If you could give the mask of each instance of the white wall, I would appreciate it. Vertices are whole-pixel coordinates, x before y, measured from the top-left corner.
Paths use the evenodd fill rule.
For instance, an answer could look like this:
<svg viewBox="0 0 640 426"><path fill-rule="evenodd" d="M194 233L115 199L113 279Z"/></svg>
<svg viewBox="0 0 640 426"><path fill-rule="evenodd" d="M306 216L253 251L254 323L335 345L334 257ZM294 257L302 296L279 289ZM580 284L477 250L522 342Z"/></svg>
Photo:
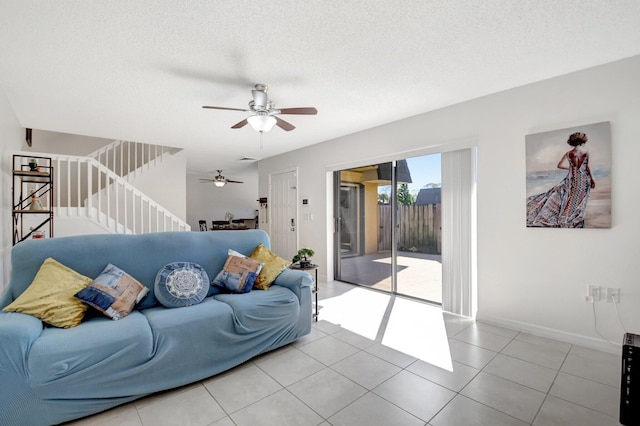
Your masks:
<svg viewBox="0 0 640 426"><path fill-rule="evenodd" d="M30 151L82 156L85 156L113 142L113 140L109 139L63 133L41 130L37 129L33 129L32 134L32 148L24 149Z"/></svg>
<svg viewBox="0 0 640 426"><path fill-rule="evenodd" d="M144 172L140 173L129 179L130 183L157 203L184 221L186 221L187 215L187 183L186 179L187 171L187 164L186 159L181 157L180 154L170 155L167 154L160 165L154 168L153 164L149 167L144 166Z"/></svg>
<svg viewBox="0 0 640 426"><path fill-rule="evenodd" d="M209 228L212 220L225 220L226 212L231 212L235 219L248 218L254 218L255 212L258 207L258 182L257 165L254 164L238 173L224 172L224 176L228 179L237 180L245 183L229 183L221 188L216 187L211 183L200 183L199 178L211 178L215 175L187 174L187 222L195 232L199 229L198 220L206 220Z"/></svg>
<svg viewBox="0 0 640 426"><path fill-rule="evenodd" d="M95 234L108 234L112 232L109 229L94 221L86 217L79 217L57 216L55 219L55 237Z"/></svg>
<svg viewBox="0 0 640 426"><path fill-rule="evenodd" d="M436 151L446 151L477 143L478 153L478 319L572 342L603 348L608 346L594 333L592 305L583 302L588 283L621 288L620 313L630 331L640 332L640 247L640 228L637 221L640 208L640 188L637 172L640 155L640 62L640 56L484 97L264 160L259 163L259 196L267 196L269 173L299 167L299 198L310 197L310 206L299 210L313 214L314 221L299 221L299 245L316 249L316 261L330 267L322 269L321 275L332 277L331 256L330 180L326 171L358 164L362 165ZM525 135L610 120L612 132L612 229L534 229L525 227ZM611 303L596 303L600 331L608 339L620 343L623 332Z"/></svg>
<svg viewBox="0 0 640 426"><path fill-rule="evenodd" d="M2 178L0 181L0 243L2 248L0 254L0 292L1 294L8 283L10 270L10 252L12 245L12 225L11 212L12 198L11 194L12 182L12 154L21 150L25 139L25 130L20 124L4 92L0 88L0 158L1 166L0 175Z"/></svg>

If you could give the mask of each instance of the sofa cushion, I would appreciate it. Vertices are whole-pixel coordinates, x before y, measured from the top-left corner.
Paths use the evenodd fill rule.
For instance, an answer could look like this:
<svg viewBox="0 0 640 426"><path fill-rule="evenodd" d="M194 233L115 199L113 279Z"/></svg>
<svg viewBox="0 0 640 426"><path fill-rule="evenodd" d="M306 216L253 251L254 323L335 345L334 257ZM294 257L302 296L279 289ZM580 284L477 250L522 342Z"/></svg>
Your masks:
<svg viewBox="0 0 640 426"><path fill-rule="evenodd" d="M31 385L45 396L70 400L80 398L88 402L92 398L103 399L131 377L139 377L140 371L154 355L153 335L146 319L139 311L134 310L130 315L118 321L113 321L102 315L83 321L80 326L66 330L47 327L29 349L28 364ZM83 407L82 401L76 401L74 408ZM130 388L130 395L135 395L135 390ZM99 400L92 403L98 404Z"/></svg>
<svg viewBox="0 0 640 426"><path fill-rule="evenodd" d="M291 262L278 256L262 244L259 244L250 256L253 259L263 263L264 265L257 278L254 284L254 288L265 290L267 290L275 280L280 273L289 266Z"/></svg>
<svg viewBox="0 0 640 426"><path fill-rule="evenodd" d="M227 259L222 270L212 281L212 285L223 289L232 293L246 293L250 291L257 277L261 270L263 265L259 262L229 248Z"/></svg>
<svg viewBox="0 0 640 426"><path fill-rule="evenodd" d="M34 316L53 326L63 328L70 328L79 325L88 307L74 297L75 293L89 285L93 279L80 274L51 258L47 258L42 264L30 286L10 304L3 309L8 312L17 312Z"/></svg>
<svg viewBox="0 0 640 426"><path fill-rule="evenodd" d="M79 299L88 305L98 310L111 319L116 320L123 318L129 314L133 309L148 293L149 289L124 271L114 265L109 263L100 274L89 286L76 293L75 297Z"/></svg>
<svg viewBox="0 0 640 426"><path fill-rule="evenodd" d="M187 262L173 262L164 266L157 274L154 286L155 296L162 305L169 308L173 308L189 306L200 303L207 295L209 288L209 278L203 267L195 263Z"/></svg>
<svg viewBox="0 0 640 426"><path fill-rule="evenodd" d="M233 308L235 332L239 334L255 334L266 330L281 331L288 328L294 328L298 317L300 308L298 299L293 292L284 287L273 285L268 292L258 291L242 294L221 294L213 296L214 299L227 304Z"/></svg>

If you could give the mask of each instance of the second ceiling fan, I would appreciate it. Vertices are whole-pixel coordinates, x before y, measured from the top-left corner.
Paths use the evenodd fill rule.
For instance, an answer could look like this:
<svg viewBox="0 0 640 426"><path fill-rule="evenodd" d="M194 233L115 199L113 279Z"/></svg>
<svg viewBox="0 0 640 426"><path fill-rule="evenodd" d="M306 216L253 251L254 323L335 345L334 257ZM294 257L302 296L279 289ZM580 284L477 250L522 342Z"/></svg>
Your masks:
<svg viewBox="0 0 640 426"><path fill-rule="evenodd" d="M233 129L241 128L249 124L257 131L261 133L270 131L274 124L286 131L290 131L296 128L292 124L278 117L281 114L306 115L317 115L317 109L313 107L307 107L287 108L277 109L267 96L268 86L264 84L256 84L252 92L253 99L249 103L249 109L244 109L214 106L204 106L201 108L210 109L240 111L254 113L251 116L239 122L231 127Z"/></svg>
<svg viewBox="0 0 640 426"><path fill-rule="evenodd" d="M243 183L242 181L232 180L226 178L221 174L223 170L217 170L218 174L218 175L213 178L201 178L200 181L203 182L213 182L213 184L217 187L222 187L226 185L224 184L231 183Z"/></svg>

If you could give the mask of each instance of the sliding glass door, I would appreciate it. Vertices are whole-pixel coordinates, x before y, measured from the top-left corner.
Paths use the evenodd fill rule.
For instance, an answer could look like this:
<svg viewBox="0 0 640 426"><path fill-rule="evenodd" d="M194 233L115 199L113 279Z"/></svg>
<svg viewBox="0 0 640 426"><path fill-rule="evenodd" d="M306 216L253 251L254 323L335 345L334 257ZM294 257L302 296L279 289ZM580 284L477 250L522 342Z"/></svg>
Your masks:
<svg viewBox="0 0 640 426"><path fill-rule="evenodd" d="M364 193L362 184L351 182L344 182L340 187L340 199L339 203L341 223L340 224L340 251L343 258L359 255L362 251L362 246L363 232L362 227L364 222L363 213L363 199Z"/></svg>
<svg viewBox="0 0 640 426"><path fill-rule="evenodd" d="M334 182L336 229L336 263L335 279L437 303L442 303L442 269L440 259L440 154L418 157L342 170L335 173Z"/></svg>
<svg viewBox="0 0 640 426"><path fill-rule="evenodd" d="M334 179L334 192L336 196L334 201L336 222L335 243L335 277L339 280L386 291L392 291L391 238L391 226L390 217L380 217L378 184L382 173L391 173L391 162L354 168L335 172Z"/></svg>
<svg viewBox="0 0 640 426"><path fill-rule="evenodd" d="M441 220L441 186L440 153L426 156L415 157L406 159L406 163L412 182L403 182L400 176L396 185L396 256L397 262L396 293L436 303L442 303Z"/></svg>

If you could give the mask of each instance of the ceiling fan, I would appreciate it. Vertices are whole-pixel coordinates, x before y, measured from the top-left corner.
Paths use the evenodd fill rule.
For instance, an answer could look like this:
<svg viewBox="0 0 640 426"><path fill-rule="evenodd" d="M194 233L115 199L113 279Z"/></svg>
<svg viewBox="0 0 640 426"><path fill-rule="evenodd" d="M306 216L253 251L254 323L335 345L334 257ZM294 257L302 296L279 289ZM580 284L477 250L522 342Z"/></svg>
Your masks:
<svg viewBox="0 0 640 426"><path fill-rule="evenodd" d="M278 117L281 114L310 115L317 115L317 109L313 107L303 107L276 109L274 103L267 98L268 85L262 84L256 84L252 92L253 100L249 102L249 109L244 109L213 106L204 106L201 108L223 110L240 111L254 113L251 116L239 122L231 127L233 129L241 128L249 124L257 131L261 133L268 132L275 125L286 131L290 131L296 128L292 124Z"/></svg>
<svg viewBox="0 0 640 426"><path fill-rule="evenodd" d="M226 183L242 183L244 182L233 180L231 180L226 178L221 174L223 170L217 170L218 174L218 175L213 178L201 178L200 181L203 182L213 182L216 187L221 187L225 186Z"/></svg>

